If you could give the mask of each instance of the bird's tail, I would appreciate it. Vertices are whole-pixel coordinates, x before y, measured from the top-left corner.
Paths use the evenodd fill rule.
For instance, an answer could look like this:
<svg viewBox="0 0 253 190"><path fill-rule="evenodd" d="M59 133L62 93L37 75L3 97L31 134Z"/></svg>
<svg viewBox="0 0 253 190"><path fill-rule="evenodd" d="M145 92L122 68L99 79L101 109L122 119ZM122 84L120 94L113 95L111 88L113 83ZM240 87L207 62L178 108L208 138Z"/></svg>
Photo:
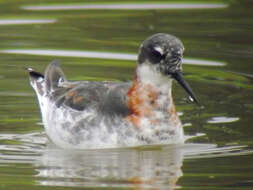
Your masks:
<svg viewBox="0 0 253 190"><path fill-rule="evenodd" d="M45 90L44 85L45 87L44 82L44 77L45 79L44 75L36 71L35 71L31 68L27 68L25 69L29 72L30 78L30 83L33 88L36 92L37 94L44 95L45 91L44 88Z"/></svg>
<svg viewBox="0 0 253 190"><path fill-rule="evenodd" d="M59 65L59 63L58 61L54 61L48 65L45 71L45 76L42 74L36 71L35 71L31 68L27 68L25 69L29 72L30 78L30 82L32 87L33 87L37 94L43 95L49 93L53 91L58 87L59 87L59 83L62 82L66 81L64 74Z"/></svg>

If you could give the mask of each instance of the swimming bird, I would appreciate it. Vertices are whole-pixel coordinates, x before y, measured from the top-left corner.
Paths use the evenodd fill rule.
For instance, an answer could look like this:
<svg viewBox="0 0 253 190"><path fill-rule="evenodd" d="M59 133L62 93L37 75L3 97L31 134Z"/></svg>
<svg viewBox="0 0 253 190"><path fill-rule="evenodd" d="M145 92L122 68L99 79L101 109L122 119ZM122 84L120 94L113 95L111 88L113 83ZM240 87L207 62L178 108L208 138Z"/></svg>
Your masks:
<svg viewBox="0 0 253 190"><path fill-rule="evenodd" d="M182 42L177 37L167 34L159 33L151 36L142 43L139 49L136 71L132 82L119 82L73 81L67 80L57 61L54 61L46 67L44 75L30 68L27 69L30 75L30 82L36 93L38 100L46 133L51 141L60 147L74 149L125 147L152 144L172 144L184 142L184 134L181 122L176 111L171 92L172 86L172 80L175 79L186 91L192 101L197 102L196 98L188 84L183 78L182 71L182 60L184 49Z"/></svg>

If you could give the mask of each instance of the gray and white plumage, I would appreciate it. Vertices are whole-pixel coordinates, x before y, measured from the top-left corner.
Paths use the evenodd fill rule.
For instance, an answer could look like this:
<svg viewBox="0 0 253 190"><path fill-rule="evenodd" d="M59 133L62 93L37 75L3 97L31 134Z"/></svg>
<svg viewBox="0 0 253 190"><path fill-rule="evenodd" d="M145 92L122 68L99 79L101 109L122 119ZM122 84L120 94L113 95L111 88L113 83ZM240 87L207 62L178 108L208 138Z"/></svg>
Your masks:
<svg viewBox="0 0 253 190"><path fill-rule="evenodd" d="M37 95L46 132L50 139L57 145L63 148L83 149L92 148L107 148L153 144L181 143L184 141L182 125L176 113L171 94L171 87L173 78L179 77L183 85L182 85L193 98L196 99L190 88L185 82L178 73L181 71L181 58L184 50L181 41L172 35L164 34L156 34L144 41L140 48L137 68L135 78L133 82L105 82L83 81L72 82L67 80L57 61L52 62L46 69L45 76L29 68L30 78L30 82Z"/></svg>

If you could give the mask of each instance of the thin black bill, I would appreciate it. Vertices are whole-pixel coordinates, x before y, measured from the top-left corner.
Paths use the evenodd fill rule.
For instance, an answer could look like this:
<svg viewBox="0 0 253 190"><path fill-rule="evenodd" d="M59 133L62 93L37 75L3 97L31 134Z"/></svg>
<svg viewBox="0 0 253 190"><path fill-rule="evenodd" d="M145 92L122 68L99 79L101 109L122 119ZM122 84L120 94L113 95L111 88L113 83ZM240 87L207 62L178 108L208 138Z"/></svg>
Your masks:
<svg viewBox="0 0 253 190"><path fill-rule="evenodd" d="M192 102L199 103L195 95L187 82L184 80L183 75L180 71L177 71L173 73L172 76L184 89L189 95L189 98Z"/></svg>

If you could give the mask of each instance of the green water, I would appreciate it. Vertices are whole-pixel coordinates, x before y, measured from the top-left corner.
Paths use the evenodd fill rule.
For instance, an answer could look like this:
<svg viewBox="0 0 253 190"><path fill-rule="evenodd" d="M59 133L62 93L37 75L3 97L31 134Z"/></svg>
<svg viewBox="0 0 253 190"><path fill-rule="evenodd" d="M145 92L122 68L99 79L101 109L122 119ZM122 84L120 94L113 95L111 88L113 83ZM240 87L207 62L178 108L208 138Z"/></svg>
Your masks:
<svg viewBox="0 0 253 190"><path fill-rule="evenodd" d="M96 0L91 1L13 0L0 0L0 189L8 190L19 189L156 189L188 189L237 190L242 189L248 190L253 188L253 132L252 128L253 118L253 21L253 3L249 1L226 0L222 1L193 1L197 3L222 3L227 5L223 8L201 9L103 10L99 9L61 10L32 10L24 9L25 6L56 5L104 4L109 2ZM55 59L60 60L63 68L69 79L76 80L109 80L126 81L132 79L135 65L135 61L129 60L93 58L77 56L70 57L53 55L47 56L41 54L40 50L88 51L133 54L137 53L139 44L147 37L158 32L174 34L182 40L186 49L185 53L186 63L188 59L192 59L199 63L209 61L226 65L222 66L210 66L190 64L184 64L185 75L203 106L201 108L189 102L184 91L175 83L173 93L178 112L182 113L181 119L185 126L185 135L194 137L189 139L184 146L157 146L123 149L84 151L68 151L59 149L50 144L45 136L35 95L30 86L27 74L23 67L32 67L42 72L48 63ZM20 24L6 24L6 21L23 20L25 19L44 20L46 23ZM7 53L6 50L38 50L37 55L18 53ZM137 3L129 0L123 3ZM165 4L171 1L158 1ZM137 1L142 4L148 1ZM187 1L179 1L183 4Z"/></svg>

